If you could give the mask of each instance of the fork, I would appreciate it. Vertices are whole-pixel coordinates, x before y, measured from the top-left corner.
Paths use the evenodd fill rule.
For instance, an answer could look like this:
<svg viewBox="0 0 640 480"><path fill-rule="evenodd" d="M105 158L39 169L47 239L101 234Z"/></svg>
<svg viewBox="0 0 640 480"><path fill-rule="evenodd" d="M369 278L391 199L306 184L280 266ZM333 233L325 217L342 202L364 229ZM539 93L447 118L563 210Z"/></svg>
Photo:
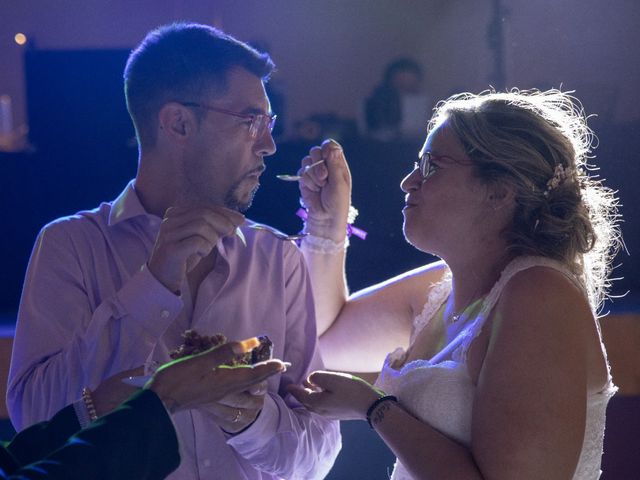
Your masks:
<svg viewBox="0 0 640 480"><path fill-rule="evenodd" d="M302 177L299 175L280 174L275 176L277 178L284 181L299 181ZM326 160L322 159L305 167L305 171L316 166L321 164L325 162L325 161Z"/></svg>
<svg viewBox="0 0 640 480"><path fill-rule="evenodd" d="M290 241L296 241L301 239L307 236L307 233L291 234L292 235L285 234L274 229L263 225L255 224L250 226L250 228L267 231L274 235L278 239Z"/></svg>

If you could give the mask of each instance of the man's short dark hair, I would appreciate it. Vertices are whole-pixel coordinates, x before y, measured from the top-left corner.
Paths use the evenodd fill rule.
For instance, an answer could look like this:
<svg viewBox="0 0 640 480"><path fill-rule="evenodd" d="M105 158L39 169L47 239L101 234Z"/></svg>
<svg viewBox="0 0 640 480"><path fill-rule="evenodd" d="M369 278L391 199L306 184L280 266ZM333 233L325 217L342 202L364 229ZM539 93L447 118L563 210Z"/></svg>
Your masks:
<svg viewBox="0 0 640 480"><path fill-rule="evenodd" d="M266 82L275 67L268 54L259 52L248 45L210 26L191 23L175 23L160 27L150 32L136 49L130 54L124 72L124 83L127 106L135 127L140 145L151 146L156 142L157 114L163 105L171 101L199 101L205 94L214 95L223 95L227 87L227 72L236 67L242 67Z"/></svg>

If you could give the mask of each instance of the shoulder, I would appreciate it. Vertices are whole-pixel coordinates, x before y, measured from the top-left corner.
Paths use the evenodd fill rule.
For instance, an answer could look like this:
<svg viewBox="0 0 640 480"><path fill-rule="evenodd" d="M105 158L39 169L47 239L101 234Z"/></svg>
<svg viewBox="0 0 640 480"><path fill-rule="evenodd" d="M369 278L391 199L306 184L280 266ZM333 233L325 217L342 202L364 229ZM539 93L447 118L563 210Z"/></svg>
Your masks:
<svg viewBox="0 0 640 480"><path fill-rule="evenodd" d="M525 312L540 313L555 316L564 316L571 312L575 312L591 317L591 312L585 292L571 279L564 273L554 268L547 266L534 266L517 272L506 283L497 304L504 312L525 314Z"/></svg>
<svg viewBox="0 0 640 480"><path fill-rule="evenodd" d="M104 204L97 208L92 210L81 211L69 216L61 217L45 225L41 230L39 236L44 239L45 238L52 240L79 240L88 237L89 241L95 238L96 234L100 235L102 228L107 226L109 211L109 204Z"/></svg>
<svg viewBox="0 0 640 480"><path fill-rule="evenodd" d="M518 272L511 277L505 285L493 313L492 341L513 345L507 350L518 349L522 355L545 352L556 356L555 361L573 355L581 355L586 352L587 337L593 328L594 318L584 293L575 283L562 272L547 266L535 266Z"/></svg>

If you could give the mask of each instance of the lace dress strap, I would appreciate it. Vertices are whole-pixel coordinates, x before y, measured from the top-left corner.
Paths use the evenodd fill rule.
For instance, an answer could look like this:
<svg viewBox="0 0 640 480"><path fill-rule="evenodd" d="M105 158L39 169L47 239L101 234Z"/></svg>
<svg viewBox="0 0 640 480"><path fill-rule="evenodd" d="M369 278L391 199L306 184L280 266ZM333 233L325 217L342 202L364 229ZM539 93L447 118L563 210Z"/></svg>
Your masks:
<svg viewBox="0 0 640 480"><path fill-rule="evenodd" d="M426 299L422 312L415 317L413 321L413 326L410 339L410 345L414 343L415 338L430 321L434 317L438 310L447 299L452 289L452 275L449 267L445 265L445 271L442 279L438 283L432 284Z"/></svg>
<svg viewBox="0 0 640 480"><path fill-rule="evenodd" d="M502 272L498 280L484 300L479 314L461 334L463 337L459 345L454 351L452 355L453 360L466 363L467 352L471 343L480 333L487 319L500 297L506 285L513 276L518 273L527 269L540 266L549 267L561 272L579 288L584 292L586 299L588 295L583 285L580 281L565 265L558 261L546 257L534 256L520 256L511 261Z"/></svg>

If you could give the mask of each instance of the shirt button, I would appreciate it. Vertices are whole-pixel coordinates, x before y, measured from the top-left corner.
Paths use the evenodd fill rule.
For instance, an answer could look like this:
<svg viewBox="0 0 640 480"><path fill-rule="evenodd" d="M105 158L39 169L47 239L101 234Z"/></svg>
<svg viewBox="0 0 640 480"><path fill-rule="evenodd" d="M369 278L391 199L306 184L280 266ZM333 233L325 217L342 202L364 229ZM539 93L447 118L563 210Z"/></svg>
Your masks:
<svg viewBox="0 0 640 480"><path fill-rule="evenodd" d="M210 467L211 465L211 461L209 459L205 459L203 462L203 466L206 467Z"/></svg>
<svg viewBox="0 0 640 480"><path fill-rule="evenodd" d="M164 319L168 318L170 314L170 313L167 309L161 311L161 317Z"/></svg>

